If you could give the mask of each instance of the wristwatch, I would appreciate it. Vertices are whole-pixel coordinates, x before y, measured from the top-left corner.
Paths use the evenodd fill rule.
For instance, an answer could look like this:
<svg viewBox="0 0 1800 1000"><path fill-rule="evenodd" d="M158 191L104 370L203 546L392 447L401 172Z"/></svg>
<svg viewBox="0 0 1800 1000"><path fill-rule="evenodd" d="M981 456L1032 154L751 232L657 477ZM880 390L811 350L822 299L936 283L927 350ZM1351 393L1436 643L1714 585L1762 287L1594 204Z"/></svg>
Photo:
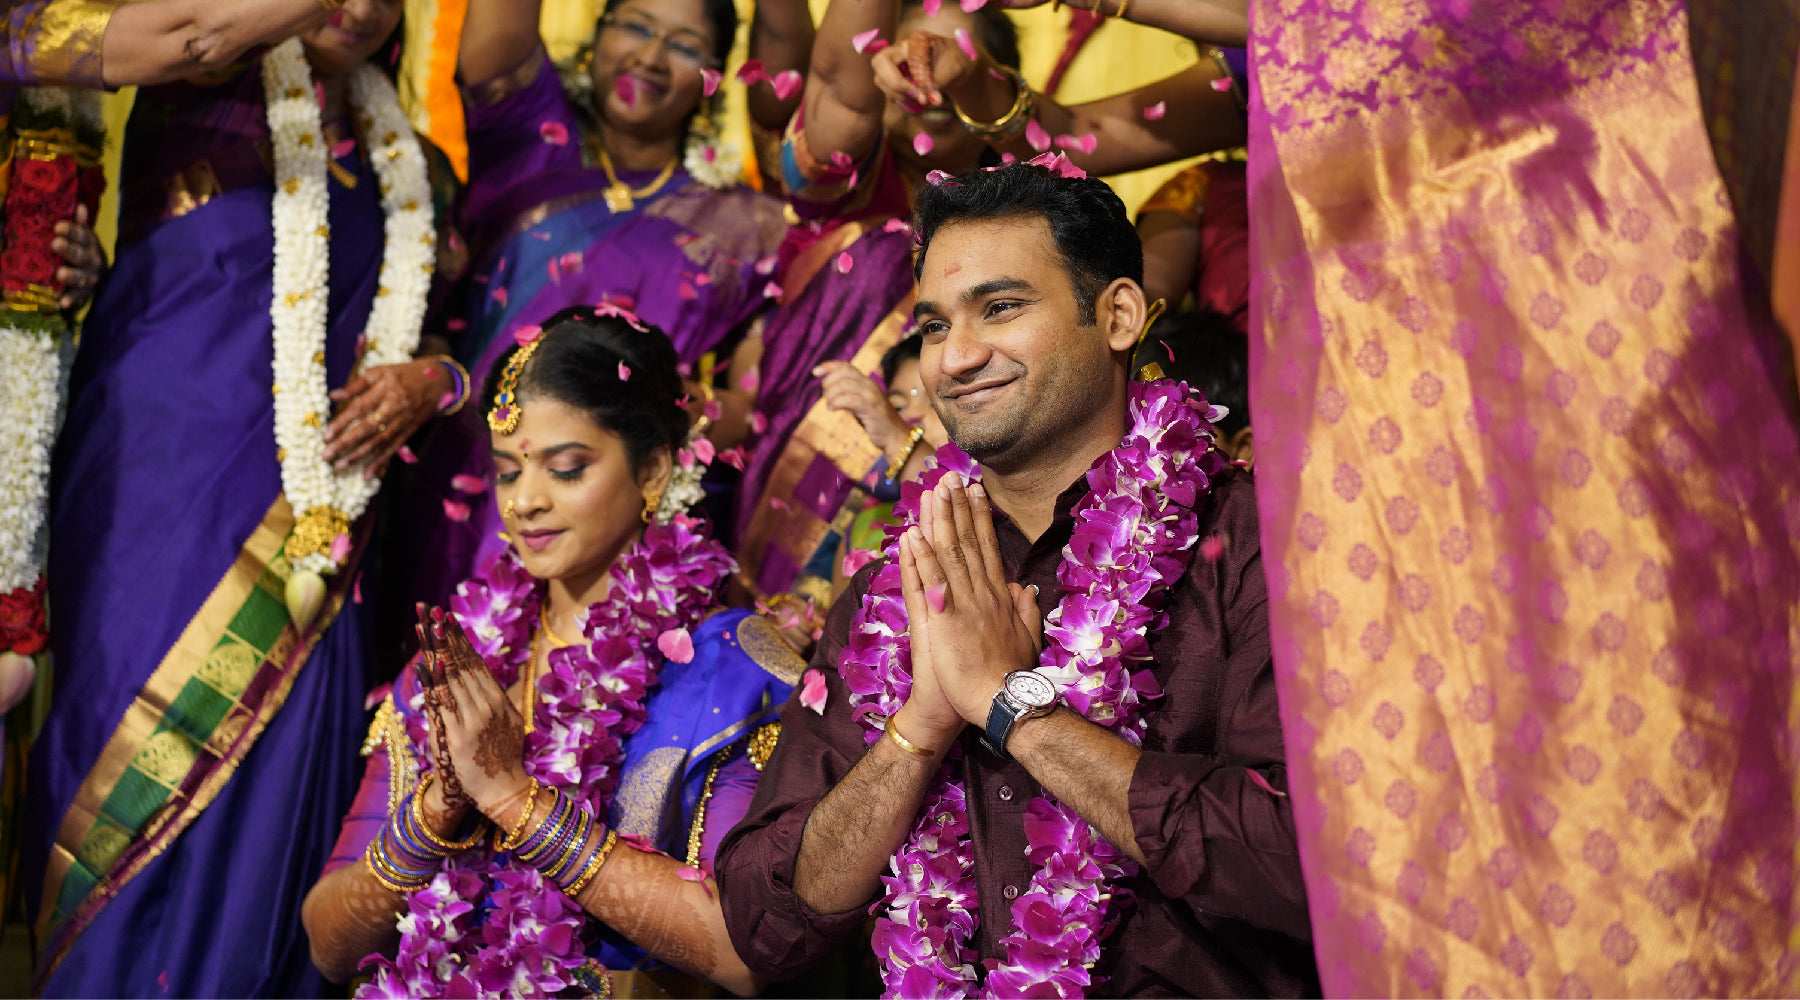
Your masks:
<svg viewBox="0 0 1800 1000"><path fill-rule="evenodd" d="M1043 717L1054 709L1057 699L1056 689L1050 680L1036 670L1017 670L1007 674L1000 689L995 694L982 738L982 741L991 752L1004 759L1011 759L1006 747L1011 731L1019 720Z"/></svg>

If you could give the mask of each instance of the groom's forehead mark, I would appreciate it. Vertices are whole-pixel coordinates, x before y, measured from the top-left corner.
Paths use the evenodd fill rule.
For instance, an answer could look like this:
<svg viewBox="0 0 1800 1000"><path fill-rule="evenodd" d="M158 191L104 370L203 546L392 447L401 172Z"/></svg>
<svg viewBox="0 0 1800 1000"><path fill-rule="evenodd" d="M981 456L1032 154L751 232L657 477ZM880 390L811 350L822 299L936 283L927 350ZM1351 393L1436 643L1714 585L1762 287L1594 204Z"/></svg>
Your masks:
<svg viewBox="0 0 1800 1000"><path fill-rule="evenodd" d="M944 271L944 276L948 277L956 275L962 270L963 266L962 262L951 262Z"/></svg>

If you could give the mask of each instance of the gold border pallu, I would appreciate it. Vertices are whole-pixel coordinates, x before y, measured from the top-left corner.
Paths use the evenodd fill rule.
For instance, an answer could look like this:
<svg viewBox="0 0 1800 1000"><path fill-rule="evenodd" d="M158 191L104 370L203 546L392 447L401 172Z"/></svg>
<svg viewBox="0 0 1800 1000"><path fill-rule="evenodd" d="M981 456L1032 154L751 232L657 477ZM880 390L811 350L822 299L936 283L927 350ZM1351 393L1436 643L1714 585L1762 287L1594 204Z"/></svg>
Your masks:
<svg viewBox="0 0 1800 1000"><path fill-rule="evenodd" d="M36 932L40 950L33 991L41 991L83 930L131 879L168 848L216 797L284 701L313 647L338 614L357 563L356 552L328 582L328 595L314 623L302 633L291 620L283 595L291 570L284 553L295 519L285 496L278 496L233 563L138 693L69 806L50 851Z"/></svg>
<svg viewBox="0 0 1800 1000"><path fill-rule="evenodd" d="M795 429L770 474L750 524L745 529L739 553L739 580L758 598L768 597L756 583L769 548L784 550L802 569L833 526L831 521L817 516L810 506L795 499L795 491L817 455L824 455L852 482L860 482L881 455L855 417L847 411L831 410L822 398L811 407ZM864 375L874 371L885 353L901 339L901 333L911 321L916 295L916 289L906 294L873 330L849 362Z"/></svg>

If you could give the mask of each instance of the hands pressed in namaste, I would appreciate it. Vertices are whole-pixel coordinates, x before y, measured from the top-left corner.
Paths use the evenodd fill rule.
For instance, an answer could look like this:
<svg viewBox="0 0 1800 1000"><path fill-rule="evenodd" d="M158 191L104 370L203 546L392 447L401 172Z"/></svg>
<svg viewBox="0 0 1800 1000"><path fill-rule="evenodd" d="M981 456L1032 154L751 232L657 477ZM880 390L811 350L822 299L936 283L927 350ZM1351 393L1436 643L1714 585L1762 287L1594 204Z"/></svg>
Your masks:
<svg viewBox="0 0 1800 1000"><path fill-rule="evenodd" d="M423 656L419 674L426 687L427 718L439 774L428 799L443 789L446 808L455 808L458 793L490 818L514 801L530 786L523 765L523 719L503 688L497 682L455 618L440 609L420 606L418 630Z"/></svg>
<svg viewBox="0 0 1800 1000"><path fill-rule="evenodd" d="M980 484L966 485L954 471L943 478L935 490L920 498L920 524L908 530L900 542L899 561L912 641L912 688L902 735L938 750L954 739L965 723L984 727L995 695L1008 672L1035 667L1042 644L1042 622L1034 590L1006 580L988 497Z"/></svg>

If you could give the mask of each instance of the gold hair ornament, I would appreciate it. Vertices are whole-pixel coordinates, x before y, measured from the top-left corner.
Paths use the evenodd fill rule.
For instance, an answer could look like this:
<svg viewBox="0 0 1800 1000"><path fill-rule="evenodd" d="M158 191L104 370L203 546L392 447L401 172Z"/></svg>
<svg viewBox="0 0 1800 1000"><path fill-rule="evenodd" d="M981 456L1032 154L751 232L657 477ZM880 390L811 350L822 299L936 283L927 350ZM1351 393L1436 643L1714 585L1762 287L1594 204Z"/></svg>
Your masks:
<svg viewBox="0 0 1800 1000"><path fill-rule="evenodd" d="M487 416L488 424L494 432L504 435L513 433L517 428L521 413L517 398L517 384L522 371L543 339L541 333L538 338L532 340L521 347L509 361L499 381L491 410Z"/></svg>

